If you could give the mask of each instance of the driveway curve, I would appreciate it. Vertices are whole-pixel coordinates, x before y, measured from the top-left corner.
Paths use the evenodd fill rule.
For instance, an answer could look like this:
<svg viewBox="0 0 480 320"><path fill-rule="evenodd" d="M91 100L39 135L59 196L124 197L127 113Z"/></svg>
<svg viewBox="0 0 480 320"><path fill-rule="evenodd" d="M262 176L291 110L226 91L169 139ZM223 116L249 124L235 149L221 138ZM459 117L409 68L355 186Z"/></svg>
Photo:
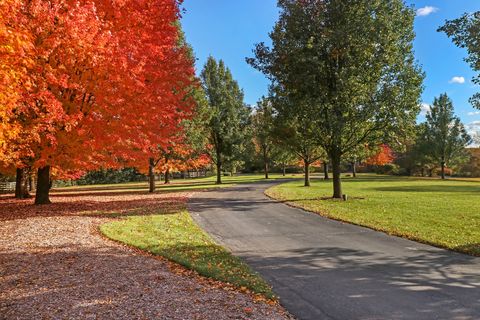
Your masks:
<svg viewBox="0 0 480 320"><path fill-rule="evenodd" d="M274 290L280 297L282 303L289 311L300 319L480 319L480 258L459 254L356 226L327 219L271 200L264 195L264 191L276 182L264 182L199 193L192 197L189 203L189 209L194 219L221 244L229 248L236 255L242 258L272 284Z"/></svg>

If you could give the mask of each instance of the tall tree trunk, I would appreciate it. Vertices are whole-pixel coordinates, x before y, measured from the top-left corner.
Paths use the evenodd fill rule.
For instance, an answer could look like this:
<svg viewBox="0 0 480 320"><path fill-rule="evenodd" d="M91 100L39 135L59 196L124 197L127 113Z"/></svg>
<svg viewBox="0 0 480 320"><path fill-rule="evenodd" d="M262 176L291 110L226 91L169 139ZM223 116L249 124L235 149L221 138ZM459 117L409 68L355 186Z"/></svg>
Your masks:
<svg viewBox="0 0 480 320"><path fill-rule="evenodd" d="M355 179L357 176L356 165L356 161L353 161L352 164L352 174Z"/></svg>
<svg viewBox="0 0 480 320"><path fill-rule="evenodd" d="M421 176L424 177L425 177L425 169L423 166L421 169Z"/></svg>
<svg viewBox="0 0 480 320"><path fill-rule="evenodd" d="M268 160L268 156L266 151L263 152L264 163L264 167L265 179L269 179L269 171Z"/></svg>
<svg viewBox="0 0 480 320"><path fill-rule="evenodd" d="M37 184L35 200L35 204L38 205L45 204L49 204L51 203L49 199L50 183L51 183L50 178L50 166L46 166L38 169L37 178Z"/></svg>
<svg viewBox="0 0 480 320"><path fill-rule="evenodd" d="M170 182L170 169L167 165L167 169L165 171L165 175L164 173L165 178L164 183L166 184L170 184L171 180Z"/></svg>
<svg viewBox="0 0 480 320"><path fill-rule="evenodd" d="M445 161L442 161L441 164L441 179L444 180L445 180L446 176L445 175Z"/></svg>
<svg viewBox="0 0 480 320"><path fill-rule="evenodd" d="M284 163L282 164L283 168L283 177L287 176L286 175L286 164Z"/></svg>
<svg viewBox="0 0 480 320"><path fill-rule="evenodd" d="M25 168L17 168L16 171L16 177L15 194L15 198L20 199L30 198L29 189L29 169Z"/></svg>
<svg viewBox="0 0 480 320"><path fill-rule="evenodd" d="M323 162L324 176L324 180L328 180L330 179L329 174L329 167L327 162L325 161Z"/></svg>
<svg viewBox="0 0 480 320"><path fill-rule="evenodd" d="M342 195L341 174L341 155L338 153L336 153L331 156L331 160L333 175L333 198L336 199L342 199Z"/></svg>
<svg viewBox="0 0 480 320"><path fill-rule="evenodd" d="M310 164L309 162L304 160L305 179L304 186L306 187L310 187L311 183L310 182Z"/></svg>
<svg viewBox="0 0 480 320"><path fill-rule="evenodd" d="M150 193L154 193L155 191L155 179L154 172L155 162L154 158L149 158L149 169L148 173L149 181L149 191Z"/></svg>
<svg viewBox="0 0 480 320"><path fill-rule="evenodd" d="M216 184L222 184L222 165L220 161L217 161L216 168L217 168L216 172L217 170L217 177Z"/></svg>

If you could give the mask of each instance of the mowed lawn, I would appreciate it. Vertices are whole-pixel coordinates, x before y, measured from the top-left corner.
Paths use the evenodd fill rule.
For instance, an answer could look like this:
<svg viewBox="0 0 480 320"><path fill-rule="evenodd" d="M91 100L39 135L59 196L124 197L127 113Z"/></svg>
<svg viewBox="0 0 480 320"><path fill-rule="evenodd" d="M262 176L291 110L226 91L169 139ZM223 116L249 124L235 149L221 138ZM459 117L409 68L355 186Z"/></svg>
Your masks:
<svg viewBox="0 0 480 320"><path fill-rule="evenodd" d="M237 184L252 183L262 181L264 180L264 174L239 174L232 176L222 176L222 185L216 185L216 176L188 179L172 179L170 184L164 184L163 181L156 181L156 192L178 192L201 191L211 189L231 187ZM87 193L99 191L106 193L130 193L134 192L143 193L148 190L148 182L131 182L129 183L108 184L86 185L73 186L65 187L55 188L55 192L60 193L74 192L78 194L83 192ZM290 174L284 177L280 174L270 174L270 179L273 180L293 178L302 176L297 174Z"/></svg>
<svg viewBox="0 0 480 320"><path fill-rule="evenodd" d="M367 175L356 178L347 178L343 180L343 192L349 196L349 200L345 202L328 199L332 193L332 181L313 180L310 188L303 187L301 181L296 181L283 184L270 188L266 193L273 198L285 201L291 204L320 214L327 217L364 226L394 235L400 236L469 254L480 256L480 182L473 180L446 180Z"/></svg>

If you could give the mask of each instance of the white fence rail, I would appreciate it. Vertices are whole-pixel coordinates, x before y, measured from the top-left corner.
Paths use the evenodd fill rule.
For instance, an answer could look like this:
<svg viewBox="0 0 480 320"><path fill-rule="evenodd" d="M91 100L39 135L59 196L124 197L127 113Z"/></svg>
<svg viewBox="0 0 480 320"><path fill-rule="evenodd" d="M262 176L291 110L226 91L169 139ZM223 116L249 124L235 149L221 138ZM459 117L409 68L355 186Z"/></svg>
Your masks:
<svg viewBox="0 0 480 320"><path fill-rule="evenodd" d="M0 193L11 193L15 191L15 182L8 182L0 181Z"/></svg>

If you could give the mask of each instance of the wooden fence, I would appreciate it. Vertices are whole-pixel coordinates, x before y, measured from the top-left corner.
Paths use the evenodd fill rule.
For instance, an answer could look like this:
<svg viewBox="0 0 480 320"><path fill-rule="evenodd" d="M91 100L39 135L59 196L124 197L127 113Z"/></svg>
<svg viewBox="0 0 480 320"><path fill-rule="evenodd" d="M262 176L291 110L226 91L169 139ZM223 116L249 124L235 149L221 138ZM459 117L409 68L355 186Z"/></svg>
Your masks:
<svg viewBox="0 0 480 320"><path fill-rule="evenodd" d="M10 182L0 181L0 193L13 193L15 190L15 182Z"/></svg>

